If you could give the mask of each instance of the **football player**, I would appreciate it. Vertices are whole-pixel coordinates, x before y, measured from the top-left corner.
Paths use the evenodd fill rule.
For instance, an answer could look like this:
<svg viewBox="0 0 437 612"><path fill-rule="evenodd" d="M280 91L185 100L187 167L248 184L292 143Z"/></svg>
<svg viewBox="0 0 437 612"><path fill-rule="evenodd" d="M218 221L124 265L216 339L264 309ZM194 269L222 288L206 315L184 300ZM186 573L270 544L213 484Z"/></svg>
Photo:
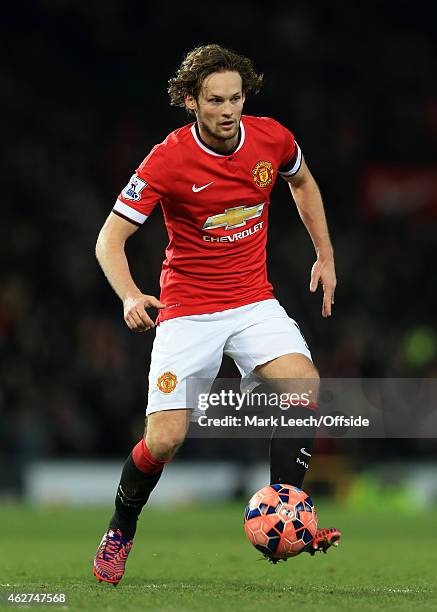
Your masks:
<svg viewBox="0 0 437 612"><path fill-rule="evenodd" d="M184 440L194 406L187 401L187 379L215 379L224 353L233 359L242 375L242 388L247 390L264 380L281 392L296 391L294 380L313 388L316 400L319 376L299 327L275 298L266 271L266 242L271 193L278 176L287 181L302 220L314 244L316 259L311 271L310 291L315 292L319 283L323 285L322 317L331 317L336 279L333 253L320 192L292 132L272 118L242 115L246 96L259 91L263 79L255 71L251 60L215 44L198 47L188 53L168 87L171 104L187 109L195 121L176 130L150 151L120 194L99 235L96 247L97 259L111 285L123 304L124 320L131 331L140 332L156 328L150 367L146 431L126 460L116 494L115 511L95 556L94 575L100 580L118 584L124 573L126 560L131 549L138 517L166 466ZM126 240L143 225L157 204L161 205L169 238L160 278L161 293L159 299L142 291L132 278L125 252ZM292 438L273 433L270 450L271 483L287 483L301 488L308 467L315 428L305 428L301 437ZM340 538L338 529L319 530L307 551L325 550ZM296 418L315 413L316 403L293 406ZM159 309L156 324L148 313L149 308Z"/></svg>

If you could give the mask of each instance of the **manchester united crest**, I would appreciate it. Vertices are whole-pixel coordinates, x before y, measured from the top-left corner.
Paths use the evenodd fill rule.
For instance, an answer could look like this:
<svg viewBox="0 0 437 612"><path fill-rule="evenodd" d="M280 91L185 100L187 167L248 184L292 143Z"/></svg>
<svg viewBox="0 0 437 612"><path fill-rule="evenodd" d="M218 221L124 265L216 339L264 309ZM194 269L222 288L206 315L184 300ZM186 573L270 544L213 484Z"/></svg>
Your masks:
<svg viewBox="0 0 437 612"><path fill-rule="evenodd" d="M257 186L263 188L268 187L272 183L274 172L273 167L271 162L267 161L259 161L255 166L252 171L253 179Z"/></svg>
<svg viewBox="0 0 437 612"><path fill-rule="evenodd" d="M178 381L176 376L171 372L166 372L160 376L157 381L157 386L159 390L163 393L168 394L172 392L176 387Z"/></svg>

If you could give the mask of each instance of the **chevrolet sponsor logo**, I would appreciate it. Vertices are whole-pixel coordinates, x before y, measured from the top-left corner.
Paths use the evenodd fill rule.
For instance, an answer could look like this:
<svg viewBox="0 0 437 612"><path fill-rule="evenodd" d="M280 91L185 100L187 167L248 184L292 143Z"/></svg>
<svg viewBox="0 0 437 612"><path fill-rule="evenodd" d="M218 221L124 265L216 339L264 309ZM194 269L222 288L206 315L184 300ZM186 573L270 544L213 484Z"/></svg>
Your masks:
<svg viewBox="0 0 437 612"><path fill-rule="evenodd" d="M239 206L227 209L222 213L208 217L202 229L207 230L215 229L221 227L225 227L226 230L232 229L246 225L247 221L261 216L265 202L254 206Z"/></svg>

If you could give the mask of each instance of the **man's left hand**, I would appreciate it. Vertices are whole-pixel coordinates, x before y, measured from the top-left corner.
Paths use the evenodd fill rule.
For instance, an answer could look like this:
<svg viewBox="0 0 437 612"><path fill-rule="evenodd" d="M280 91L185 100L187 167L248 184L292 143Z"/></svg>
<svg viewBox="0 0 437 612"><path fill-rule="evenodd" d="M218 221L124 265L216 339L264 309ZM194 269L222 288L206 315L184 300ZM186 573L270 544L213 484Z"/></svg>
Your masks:
<svg viewBox="0 0 437 612"><path fill-rule="evenodd" d="M320 281L323 287L323 293L322 316L325 318L331 316L332 306L334 303L334 294L336 286L336 279L335 266L333 257L323 258L319 257L312 267L311 274L310 291L315 292Z"/></svg>

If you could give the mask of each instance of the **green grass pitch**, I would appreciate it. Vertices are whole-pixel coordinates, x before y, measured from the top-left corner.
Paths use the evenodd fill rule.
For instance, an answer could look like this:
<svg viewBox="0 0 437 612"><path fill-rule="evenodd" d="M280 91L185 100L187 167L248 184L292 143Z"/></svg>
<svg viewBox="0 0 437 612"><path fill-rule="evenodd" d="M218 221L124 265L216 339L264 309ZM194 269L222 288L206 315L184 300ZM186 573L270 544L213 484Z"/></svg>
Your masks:
<svg viewBox="0 0 437 612"><path fill-rule="evenodd" d="M111 512L109 508L92 509L36 508L4 504L0 510L0 523L2 527L1 590L36 592L65 592L70 596L70 610L195 611L273 611L396 610L437 610L437 599L435 549L437 510L399 515L392 512L359 512L332 505L319 505L319 526L337 526L344 532L340 548L330 550L327 555L318 554L313 558L306 554L274 566L265 562L247 540L242 526L243 502L239 504L145 509L123 581L115 588L108 584L98 584L91 571L93 556ZM60 608L38 605L39 610Z"/></svg>

